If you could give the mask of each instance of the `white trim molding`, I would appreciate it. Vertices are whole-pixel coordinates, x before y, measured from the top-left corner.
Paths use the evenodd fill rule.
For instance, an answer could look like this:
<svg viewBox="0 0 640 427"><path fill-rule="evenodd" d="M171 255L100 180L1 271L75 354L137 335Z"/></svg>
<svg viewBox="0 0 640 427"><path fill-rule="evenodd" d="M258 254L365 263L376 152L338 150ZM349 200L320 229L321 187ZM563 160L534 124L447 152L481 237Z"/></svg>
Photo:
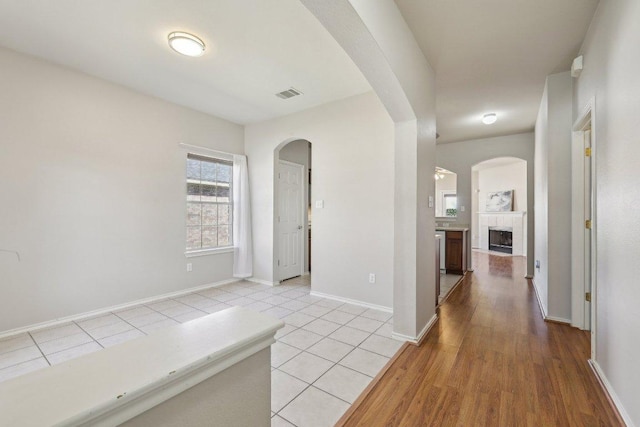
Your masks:
<svg viewBox="0 0 640 427"><path fill-rule="evenodd" d="M569 319L553 316L545 316L544 319L550 321L562 323L566 324L570 326L571 324L571 320Z"/></svg>
<svg viewBox="0 0 640 427"><path fill-rule="evenodd" d="M314 291L310 291L310 295L342 302L360 306L377 310L389 313L393 313L393 309L390 307L382 306L361 301L333 295Z"/></svg>
<svg viewBox="0 0 640 427"><path fill-rule="evenodd" d="M636 427L623 405L620 399L614 390L598 363L594 359L589 359L588 362L594 373L604 388L618 412L627 427Z"/></svg>
<svg viewBox="0 0 640 427"><path fill-rule="evenodd" d="M428 333L438 320L439 318L437 314L434 314L430 320L429 320L425 326L420 332L417 337L413 337L398 333L392 331L392 338L397 340L409 342L413 344L419 344L427 333Z"/></svg>
<svg viewBox="0 0 640 427"><path fill-rule="evenodd" d="M104 314L112 312L119 311L142 304L148 304L156 302L160 300L182 296L187 294L214 287L218 287L241 281L243 279L234 278L194 287L178 291L171 292L147 298L95 310L42 322L0 332L0 339L25 332L43 329L74 321L78 321Z"/></svg>
<svg viewBox="0 0 640 427"><path fill-rule="evenodd" d="M571 320L564 318L553 316L548 315L542 303L538 289L534 278L531 278L535 293L541 313L543 320L547 320L555 322L565 323L571 326Z"/></svg>
<svg viewBox="0 0 640 427"><path fill-rule="evenodd" d="M217 150L206 147L182 143L177 144L184 150L194 154L218 158L220 159L232 161L233 159L233 155L244 155L240 153L230 153Z"/></svg>
<svg viewBox="0 0 640 427"><path fill-rule="evenodd" d="M249 278L245 278L244 280L255 283L274 287L280 285L280 281L275 281L273 282L261 279L251 277Z"/></svg>
<svg viewBox="0 0 640 427"><path fill-rule="evenodd" d="M232 246L230 247L210 248L206 249L187 251L184 254L186 258L200 257L203 256L214 255L228 253L234 253L234 247Z"/></svg>
<svg viewBox="0 0 640 427"><path fill-rule="evenodd" d="M542 319L546 319L547 315L546 310L543 304L538 290L538 286L536 284L535 279L533 276L531 279L536 297L541 313Z"/></svg>

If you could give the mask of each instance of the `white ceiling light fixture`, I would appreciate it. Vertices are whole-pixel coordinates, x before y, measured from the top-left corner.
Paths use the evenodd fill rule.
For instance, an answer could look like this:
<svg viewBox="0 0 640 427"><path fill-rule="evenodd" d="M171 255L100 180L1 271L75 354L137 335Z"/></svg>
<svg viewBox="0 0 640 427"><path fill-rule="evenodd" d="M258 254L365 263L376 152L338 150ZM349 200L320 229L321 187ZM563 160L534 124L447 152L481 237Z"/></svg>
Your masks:
<svg viewBox="0 0 640 427"><path fill-rule="evenodd" d="M497 120L497 115L494 113L488 113L483 116L482 121L484 124L489 125L495 123Z"/></svg>
<svg viewBox="0 0 640 427"><path fill-rule="evenodd" d="M184 32L173 32L168 35L168 42L170 47L175 51L185 56L196 57L203 55L205 48L204 42L199 38L191 34Z"/></svg>

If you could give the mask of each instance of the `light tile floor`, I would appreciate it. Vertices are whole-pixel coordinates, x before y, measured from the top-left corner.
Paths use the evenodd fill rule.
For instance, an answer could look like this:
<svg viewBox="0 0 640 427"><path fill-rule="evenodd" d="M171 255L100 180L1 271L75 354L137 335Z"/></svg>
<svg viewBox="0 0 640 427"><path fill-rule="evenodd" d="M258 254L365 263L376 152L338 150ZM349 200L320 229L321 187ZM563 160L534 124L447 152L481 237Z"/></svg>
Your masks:
<svg viewBox="0 0 640 427"><path fill-rule="evenodd" d="M32 331L0 340L0 382L55 364L145 335L164 327L187 321L234 306L244 306L282 319L287 325L276 333L277 342L272 346L272 426L322 427L333 426L358 396L401 346L402 342L391 339L392 321L389 313L311 296L308 276L289 280L279 286L274 287L243 281L145 305L138 306L46 329Z"/></svg>

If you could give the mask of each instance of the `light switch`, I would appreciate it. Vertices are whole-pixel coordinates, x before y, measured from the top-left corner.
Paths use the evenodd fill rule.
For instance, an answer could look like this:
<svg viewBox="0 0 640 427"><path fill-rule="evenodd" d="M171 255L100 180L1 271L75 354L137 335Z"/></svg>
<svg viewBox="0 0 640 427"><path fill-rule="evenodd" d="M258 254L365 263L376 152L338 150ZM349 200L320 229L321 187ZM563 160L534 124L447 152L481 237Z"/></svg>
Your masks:
<svg viewBox="0 0 640 427"><path fill-rule="evenodd" d="M465 212L465 206L461 206L460 209L461 212Z"/></svg>
<svg viewBox="0 0 640 427"><path fill-rule="evenodd" d="M433 208L434 203L434 199L433 196L429 196L428 199L428 206L429 208Z"/></svg>
<svg viewBox="0 0 640 427"><path fill-rule="evenodd" d="M317 200L315 203L315 208L320 209L324 208L324 201L322 200Z"/></svg>

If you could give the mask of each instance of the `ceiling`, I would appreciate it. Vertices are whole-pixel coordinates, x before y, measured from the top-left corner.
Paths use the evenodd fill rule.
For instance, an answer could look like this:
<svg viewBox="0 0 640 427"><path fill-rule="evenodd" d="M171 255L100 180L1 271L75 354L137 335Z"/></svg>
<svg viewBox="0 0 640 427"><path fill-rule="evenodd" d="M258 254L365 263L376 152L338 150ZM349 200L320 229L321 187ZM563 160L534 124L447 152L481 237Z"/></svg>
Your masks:
<svg viewBox="0 0 640 427"><path fill-rule="evenodd" d="M0 0L0 45L23 52L118 83L144 93L152 95L242 124L258 122L369 91L371 87L344 51L299 0L135 0L55 0ZM395 0L424 53L437 74L437 123L440 143L525 132L533 129L546 75L570 69L599 0ZM196 34L208 44L206 54L198 58L183 57L169 49L166 37L171 31L186 31ZM291 88L299 89L304 95L285 100L277 98L275 93ZM497 112L498 122L488 126L479 121L486 112Z"/></svg>
<svg viewBox="0 0 640 427"><path fill-rule="evenodd" d="M371 90L368 83L344 51L299 0L266 1L262 0L95 0L89 1L67 0L0 0L0 45L82 71L154 96L242 124L256 122L288 114ZM184 57L169 49L166 36L173 31L188 31L202 38L208 46L204 56L197 58ZM285 100L274 95L291 87L300 90L304 95Z"/></svg>
<svg viewBox="0 0 640 427"><path fill-rule="evenodd" d="M437 76L437 119L438 143L443 143L532 131L535 123L546 76L558 72L570 70L572 59L577 55L599 0L395 0L395 1ZM481 124L482 115L490 112L498 113L498 121L492 125Z"/></svg>

